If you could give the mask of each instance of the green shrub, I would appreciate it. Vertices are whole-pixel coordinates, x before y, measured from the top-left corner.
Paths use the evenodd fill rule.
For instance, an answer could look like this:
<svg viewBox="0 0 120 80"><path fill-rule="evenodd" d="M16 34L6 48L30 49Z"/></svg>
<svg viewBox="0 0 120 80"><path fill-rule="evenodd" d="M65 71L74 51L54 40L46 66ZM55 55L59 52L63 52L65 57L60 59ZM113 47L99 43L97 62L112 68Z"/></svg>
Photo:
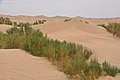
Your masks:
<svg viewBox="0 0 120 80"><path fill-rule="evenodd" d="M76 75L74 76L78 75L82 75L82 71L84 70L86 65L87 65L86 60L81 54L78 54L73 57L74 58L69 59L67 63L66 62L65 70L64 70L66 74L72 75Z"/></svg>
<svg viewBox="0 0 120 80"><path fill-rule="evenodd" d="M89 59L92 54L92 52L93 51L89 50L81 45L77 45L76 48L75 52L76 50L76 52L81 54L87 59Z"/></svg>
<svg viewBox="0 0 120 80"><path fill-rule="evenodd" d="M113 34L113 36L115 36L120 37L120 23L109 23L108 25L100 24L97 26L102 26L103 27L109 32Z"/></svg>
<svg viewBox="0 0 120 80"><path fill-rule="evenodd" d="M0 33L0 48L2 49L6 47L6 35L1 32Z"/></svg>
<svg viewBox="0 0 120 80"><path fill-rule="evenodd" d="M86 24L89 24L89 22L85 21Z"/></svg>
<svg viewBox="0 0 120 80"><path fill-rule="evenodd" d="M41 32L33 31L35 30L31 31L29 34L28 32L27 39L24 46L25 50L30 50L32 55L39 56L43 56L43 50L42 49L44 45L44 41L43 34ZM28 49L26 49L27 46Z"/></svg>
<svg viewBox="0 0 120 80"><path fill-rule="evenodd" d="M100 76L102 69L101 71L101 67L100 64L96 61L98 60L93 59L95 60L91 60L88 64L87 61L87 60L84 56L84 55L77 53L79 54L74 55L74 57L69 59L68 60L66 63L64 70L65 73L69 75L74 76L74 78L75 78L79 79L80 77L80 80L84 79L87 80L94 80Z"/></svg>
<svg viewBox="0 0 120 80"><path fill-rule="evenodd" d="M12 25L12 20L11 22L9 18L5 18L4 23L8 25Z"/></svg>
<svg viewBox="0 0 120 80"><path fill-rule="evenodd" d="M16 26L17 26L17 22L13 22L13 25Z"/></svg>
<svg viewBox="0 0 120 80"><path fill-rule="evenodd" d="M5 41L6 43L6 48L9 49L17 49L15 48L19 49L22 49L23 48L24 40L25 42L25 37L26 36L22 35L16 33L11 34L7 35L7 37Z"/></svg>
<svg viewBox="0 0 120 80"><path fill-rule="evenodd" d="M70 17L69 19L65 19L64 22L68 22L72 20Z"/></svg>
<svg viewBox="0 0 120 80"><path fill-rule="evenodd" d="M0 24L4 24L4 18L2 17L0 17Z"/></svg>
<svg viewBox="0 0 120 80"><path fill-rule="evenodd" d="M105 24L99 24L96 26L100 26L106 29L107 29L107 28Z"/></svg>
<svg viewBox="0 0 120 80"><path fill-rule="evenodd" d="M8 34L20 33L21 32L19 28L17 27L13 27L6 31L7 33Z"/></svg>
<svg viewBox="0 0 120 80"><path fill-rule="evenodd" d="M38 21L36 21L32 24L35 25L39 24Z"/></svg>
<svg viewBox="0 0 120 80"><path fill-rule="evenodd" d="M101 64L98 62L98 60L95 59L91 59L91 61L89 62L86 70L88 70L87 76L89 76L90 80L94 80L100 77L99 76L101 75L101 72L102 72ZM87 71L86 72L87 72Z"/></svg>
<svg viewBox="0 0 120 80"><path fill-rule="evenodd" d="M4 24L11 25L13 24L11 20L8 18L6 18L0 17L0 24Z"/></svg>
<svg viewBox="0 0 120 80"><path fill-rule="evenodd" d="M120 69L115 66L112 66L107 62L106 61L102 63L103 69L107 74L107 75L112 76L113 76L113 77L117 75L117 73L120 73Z"/></svg>
<svg viewBox="0 0 120 80"><path fill-rule="evenodd" d="M48 21L46 20L37 20L32 24L35 25L39 24L43 24Z"/></svg>

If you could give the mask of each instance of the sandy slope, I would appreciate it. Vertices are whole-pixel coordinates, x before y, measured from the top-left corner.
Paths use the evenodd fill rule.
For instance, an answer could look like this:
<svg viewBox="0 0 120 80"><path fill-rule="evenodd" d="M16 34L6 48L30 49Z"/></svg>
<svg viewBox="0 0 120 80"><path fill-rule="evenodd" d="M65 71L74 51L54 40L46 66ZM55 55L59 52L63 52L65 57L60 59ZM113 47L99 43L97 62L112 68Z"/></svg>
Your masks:
<svg viewBox="0 0 120 80"><path fill-rule="evenodd" d="M96 24L86 24L83 22L79 21L75 19L73 19L73 21L66 23L63 22L46 24L41 26L41 25L34 26L34 28L40 29L43 32L49 35L47 36L54 39L65 40L72 42L75 42L79 44L81 44L87 47L88 48L90 48L93 52L93 57L97 58L100 61L98 62L102 62L106 60L107 61L114 65L116 65L120 67L120 39L113 37L111 33L109 33L104 29L95 25ZM120 78L119 74L118 76L114 78L107 76L109 77L101 77L100 80L119 80Z"/></svg>
<svg viewBox="0 0 120 80"><path fill-rule="evenodd" d="M35 57L29 54L24 51L18 49L14 49L10 50L11 49L4 50L6 49L0 49L0 80L68 80L64 73L61 72L54 66L45 58L37 57Z"/></svg>
<svg viewBox="0 0 120 80"><path fill-rule="evenodd" d="M39 16L33 16L35 17L27 16L21 16L15 17L17 16L11 17L13 16L6 16L9 17L14 21L23 22L21 21L28 22L34 22L35 20L42 19L46 19L47 21L48 22L42 25L36 25L32 27L35 29L39 29L43 32L47 34L48 36L49 37L54 39L65 40L78 43L83 45L89 48L93 51L93 57L99 58L97 59L101 62L103 62L105 60L111 63L112 64L116 65L120 67L120 39L113 37L111 33L109 33L104 29L95 25L103 23L106 23L104 24L111 22L120 22L120 18L99 18L101 19L95 18L89 18L75 17L69 22L64 22L65 19L68 19L68 17L60 16L53 17ZM103 77L101 77L101 80L111 80L111 79L108 78L110 77L106 77L106 79ZM118 80L120 79L119 75L117 78L113 79L112 80ZM90 23L88 24L84 23L86 22ZM0 29L4 29L2 28L0 28Z"/></svg>
<svg viewBox="0 0 120 80"><path fill-rule="evenodd" d="M0 27L0 32L7 32L5 31L9 29L13 26L1 24Z"/></svg>
<svg viewBox="0 0 120 80"><path fill-rule="evenodd" d="M113 37L112 34L109 33L104 29L100 27L90 24L86 24L75 19L73 19L73 21L66 23L62 22L56 23L52 23L46 24L41 26L41 25L34 26L34 27L39 29L45 33L48 34L49 37L52 38L61 40L65 40L74 42L82 44L87 47L93 50L94 54L95 57L99 59L100 62L104 61L105 60L106 60L111 63L116 65L120 66L120 40L116 38Z"/></svg>

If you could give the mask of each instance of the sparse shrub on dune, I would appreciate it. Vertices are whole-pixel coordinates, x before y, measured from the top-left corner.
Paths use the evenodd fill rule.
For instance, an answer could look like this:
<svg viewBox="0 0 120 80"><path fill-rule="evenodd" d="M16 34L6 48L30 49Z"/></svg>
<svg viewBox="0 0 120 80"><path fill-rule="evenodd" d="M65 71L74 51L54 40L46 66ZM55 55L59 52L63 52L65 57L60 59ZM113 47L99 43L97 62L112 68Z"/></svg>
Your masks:
<svg viewBox="0 0 120 80"><path fill-rule="evenodd" d="M4 24L11 25L12 25L12 20L11 22L9 18L5 18L4 20Z"/></svg>
<svg viewBox="0 0 120 80"><path fill-rule="evenodd" d="M74 55L74 57L69 59L67 63L66 62L65 70L64 70L66 74L73 75L73 76L82 75L83 69L84 71L86 64L87 66L86 60L81 54L78 54Z"/></svg>
<svg viewBox="0 0 120 80"><path fill-rule="evenodd" d="M70 17L69 19L65 19L64 22L68 22L72 20Z"/></svg>
<svg viewBox="0 0 120 80"><path fill-rule="evenodd" d="M120 69L118 67L110 65L109 63L105 61L105 62L102 63L103 69L103 71L105 71L107 75L115 77L117 74L118 73L120 73Z"/></svg>
<svg viewBox="0 0 120 80"><path fill-rule="evenodd" d="M17 22L13 22L13 25L16 26L17 26Z"/></svg>
<svg viewBox="0 0 120 80"><path fill-rule="evenodd" d="M99 24L98 26L102 26L103 27L109 32L113 34L113 36L116 36L120 38L120 23L110 23L107 25L103 24Z"/></svg>
<svg viewBox="0 0 120 80"><path fill-rule="evenodd" d="M4 18L2 17L0 17L0 24L4 24Z"/></svg>
<svg viewBox="0 0 120 80"><path fill-rule="evenodd" d="M39 24L38 21L36 21L32 24L35 25Z"/></svg>
<svg viewBox="0 0 120 80"><path fill-rule="evenodd" d="M70 75L76 77L81 80L82 79L87 78L84 80L95 80L99 78L99 77L102 73L100 72L102 72L102 68L100 63L95 59L91 59L90 62L81 55L79 54L78 54L73 58L69 59L66 65L65 69L65 73Z"/></svg>
<svg viewBox="0 0 120 80"><path fill-rule="evenodd" d="M45 42L44 43L45 40L42 33L38 31L33 31L35 30L31 31L29 32L31 33L27 33L29 34L25 37L27 37L24 45L24 49L32 54L32 55L37 56L44 56L43 49Z"/></svg>
<svg viewBox="0 0 120 80"><path fill-rule="evenodd" d="M47 22L47 20L42 20L43 22Z"/></svg>
<svg viewBox="0 0 120 80"><path fill-rule="evenodd" d="M8 18L6 18L0 17L0 24L4 24L11 25L13 24L11 20Z"/></svg>
<svg viewBox="0 0 120 80"><path fill-rule="evenodd" d="M107 28L105 24L99 24L96 26L100 26L106 29Z"/></svg>
<svg viewBox="0 0 120 80"><path fill-rule="evenodd" d="M22 23L18 24L20 26L17 26L13 27L6 31L6 40L5 38L6 44L6 48L12 49L13 48L21 48L19 49L23 48L24 41L26 40L26 36L28 35L28 32L29 34L32 29L30 26L30 24L26 23Z"/></svg>
<svg viewBox="0 0 120 80"><path fill-rule="evenodd" d="M85 21L86 24L89 24L89 22Z"/></svg>
<svg viewBox="0 0 120 80"><path fill-rule="evenodd" d="M6 35L4 33L0 32L0 49L6 48Z"/></svg>
<svg viewBox="0 0 120 80"><path fill-rule="evenodd" d="M13 27L6 31L7 33L8 34L20 33L21 35L21 29L20 31L18 27Z"/></svg>
<svg viewBox="0 0 120 80"><path fill-rule="evenodd" d="M15 48L20 49L23 47L23 46L25 38L24 35L19 35L21 34L12 33L14 34L7 35L6 42L6 48L9 49L17 49Z"/></svg>
<svg viewBox="0 0 120 80"><path fill-rule="evenodd" d="M43 24L48 21L46 20L37 20L32 24L35 25L39 24Z"/></svg>
<svg viewBox="0 0 120 80"><path fill-rule="evenodd" d="M92 80L98 79L101 74L102 70L101 64L99 63L97 59L91 59L90 62L89 62L87 67L88 71L87 76L89 76L89 79Z"/></svg>
<svg viewBox="0 0 120 80"><path fill-rule="evenodd" d="M3 24L16 26L20 27L24 25L28 24L30 23L23 24L25 23L20 22L19 24L16 22L11 21L10 19L6 17L4 18L5 17L0 17L0 24ZM37 20L31 25L44 24L48 21L46 20Z"/></svg>
<svg viewBox="0 0 120 80"><path fill-rule="evenodd" d="M77 45L76 47L77 47L75 51L80 52L78 53L83 52L81 54L87 59L89 59L92 54L92 51L86 48L81 45Z"/></svg>

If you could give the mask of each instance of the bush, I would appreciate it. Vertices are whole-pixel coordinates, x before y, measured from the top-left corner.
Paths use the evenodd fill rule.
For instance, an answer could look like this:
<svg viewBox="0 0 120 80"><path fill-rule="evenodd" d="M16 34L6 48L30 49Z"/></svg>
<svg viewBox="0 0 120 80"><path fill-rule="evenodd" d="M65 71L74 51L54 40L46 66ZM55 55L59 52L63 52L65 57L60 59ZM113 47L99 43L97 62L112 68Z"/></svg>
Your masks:
<svg viewBox="0 0 120 80"><path fill-rule="evenodd" d="M4 20L4 24L11 25L12 25L12 20L11 22L9 18L5 18Z"/></svg>
<svg viewBox="0 0 120 80"><path fill-rule="evenodd" d="M35 30L31 31L32 32L28 33L24 46L24 48L25 50L30 52L32 55L37 56L43 56L44 54L43 55L43 50L42 49L44 45L44 41L43 34L41 32L33 31Z"/></svg>
<svg viewBox="0 0 120 80"><path fill-rule="evenodd" d="M110 64L105 61L105 62L102 63L103 69L107 74L107 75L112 76L113 76L113 77L117 75L117 73L120 73L120 69L119 69L115 66L111 66Z"/></svg>
<svg viewBox="0 0 120 80"><path fill-rule="evenodd" d="M6 31L7 33L8 34L20 33L21 32L19 28L17 27L13 27Z"/></svg>
<svg viewBox="0 0 120 80"><path fill-rule="evenodd" d="M85 21L86 24L89 24L89 22Z"/></svg>
<svg viewBox="0 0 120 80"><path fill-rule="evenodd" d="M77 47L75 51L76 51L83 55L86 59L89 59L92 54L92 51L86 48L81 45L77 45ZM81 52L82 52L83 53L81 53Z"/></svg>
<svg viewBox="0 0 120 80"><path fill-rule="evenodd" d="M9 49L17 49L15 48L19 49L22 49L23 48L24 40L25 42L25 37L26 36L22 35L16 33L12 33L14 34L7 35L6 42L6 48Z"/></svg>
<svg viewBox="0 0 120 80"><path fill-rule="evenodd" d="M83 70L84 70L86 65L87 65L86 60L81 54L76 54L73 58L69 59L67 63L66 62L65 70L64 70L66 74L73 75L78 76L76 75L81 75Z"/></svg>
<svg viewBox="0 0 120 80"><path fill-rule="evenodd" d="M72 76L77 77L81 79L90 80L95 80L99 78L99 77L102 73L101 74L102 70L101 64L99 64L99 62L95 59L91 59L90 63L89 61L88 63L85 58L81 55L77 55L75 56L74 57L74 58L68 60L68 62L66 64L64 72L67 74L71 75Z"/></svg>
<svg viewBox="0 0 120 80"><path fill-rule="evenodd" d="M32 24L35 25L39 24L38 21L36 21Z"/></svg>
<svg viewBox="0 0 120 80"><path fill-rule="evenodd" d="M6 18L0 17L0 24L4 24L11 25L13 24L11 20L8 18Z"/></svg>
<svg viewBox="0 0 120 80"><path fill-rule="evenodd" d="M107 28L105 24L99 24L96 26L100 26L106 29L107 29Z"/></svg>
<svg viewBox="0 0 120 80"><path fill-rule="evenodd" d="M43 24L48 21L46 20L37 20L32 24L35 25L39 24Z"/></svg>
<svg viewBox="0 0 120 80"><path fill-rule="evenodd" d="M99 60L94 59L90 59L92 60L89 62L87 69L88 67L88 74L87 75L89 76L90 80L92 80L93 78L93 80L97 78L99 78L99 77L101 74L102 70L101 65L98 61Z"/></svg>
<svg viewBox="0 0 120 80"><path fill-rule="evenodd" d="M0 24L4 24L4 18L2 17L0 17Z"/></svg>
<svg viewBox="0 0 120 80"><path fill-rule="evenodd" d="M2 49L6 47L6 35L1 32L0 33L0 48Z"/></svg>
<svg viewBox="0 0 120 80"><path fill-rule="evenodd" d="M70 17L69 19L65 19L64 22L68 22L72 20Z"/></svg>
<svg viewBox="0 0 120 80"><path fill-rule="evenodd" d="M17 22L13 22L13 25L16 26L17 26Z"/></svg>
<svg viewBox="0 0 120 80"><path fill-rule="evenodd" d="M100 24L97 26L102 26L103 27L109 32L113 34L113 36L116 36L120 38L120 23L109 23L108 25Z"/></svg>

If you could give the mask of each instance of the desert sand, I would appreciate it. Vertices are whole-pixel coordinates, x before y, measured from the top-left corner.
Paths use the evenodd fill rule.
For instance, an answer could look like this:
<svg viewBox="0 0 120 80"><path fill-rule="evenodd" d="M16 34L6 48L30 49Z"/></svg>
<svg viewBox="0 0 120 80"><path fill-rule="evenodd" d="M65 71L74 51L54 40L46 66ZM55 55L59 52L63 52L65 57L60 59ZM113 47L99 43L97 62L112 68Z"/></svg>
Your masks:
<svg viewBox="0 0 120 80"><path fill-rule="evenodd" d="M33 28L36 29L40 29L43 33L47 34L49 38L57 39L62 41L63 40L64 40L77 43L77 44L81 44L86 47L92 50L93 54L92 57L98 58L99 62L107 61L114 65L118 65L116 66L120 67L120 39L112 36L112 34L106 31L104 28L97 26L97 24L102 24L102 23L106 24L110 22L120 22L120 18L90 18L76 17L72 17L72 20L68 22L64 22L65 19L69 19L69 17L61 16L50 17L42 16L14 16L2 15L0 16L8 17L12 20L14 21L21 22L28 22L32 23L36 20L45 19L48 21L44 24L34 25ZM46 80L66 80L66 77L60 72L51 64L44 58L38 57L40 58L36 58L30 55L24 54L24 52L20 50L15 50L17 51L12 54L8 54L9 50L1 50L0 52L0 56L2 59L0 61L4 62L4 57L5 59L6 65L11 65L8 61L11 61L11 64L16 65L15 66L14 68L21 66L22 68L26 66L28 66L30 67L25 70L27 74L28 72L29 74L29 70L34 71L38 71L36 72L30 72L30 75L28 75L29 77L34 76L32 77L36 76L38 77L41 75L42 76L44 75L40 73L39 74L39 69L37 70L32 70L32 67L29 66L33 65L37 65L39 66L34 66L35 68L33 69L38 69L35 67L39 67L42 71L42 68L45 68L43 73L47 74L50 78L51 79L43 79ZM100 80L118 80L120 79L120 75L115 78L105 77L101 77ZM55 78L52 78L53 75L50 74L53 72L49 72L53 70L52 69L54 70L53 73L54 74L59 76ZM4 31L10 27L8 25L8 28L3 28L1 24L0 26L0 30L2 30ZM22 62L23 65L21 65L17 66L19 62L19 61ZM7 71L11 70L10 68L6 68L6 67L1 71L5 71L4 69L8 69ZM22 75L22 70L20 73L19 71L15 69L17 71L18 71L17 73ZM5 65L1 64L0 63L0 67L4 67ZM13 74L14 76L19 77L19 75L15 75L14 71ZM8 72L9 74L6 75L12 75L11 71L10 73ZM60 75L59 73L61 73L61 75L60 79L58 79ZM24 74L25 73L23 69L23 76ZM2 54L2 53L6 53L7 54ZM14 59L12 62L11 59ZM17 60L18 58L18 63L17 62L16 58ZM11 49L10 52L12 53ZM42 64L39 64L37 63L41 63ZM37 78L34 79L37 80ZM21 55L21 59L20 57ZM25 62L24 60L25 58ZM40 75L38 76L36 75ZM21 77L20 79L22 79ZM27 79L26 77L25 79ZM40 79L42 80L42 78ZM27 60L29 61L26 61ZM42 59L42 62L41 61Z"/></svg>
<svg viewBox="0 0 120 80"><path fill-rule="evenodd" d="M93 52L94 53L93 56L94 57L98 58L99 61L102 62L105 60L111 63L120 67L120 39L112 36L112 34L106 31L104 28L97 26L94 24L92 24L96 22L90 22L86 19L87 20L89 24L87 24L85 23L85 19L83 19L73 18L70 22L66 22L66 23L56 18L55 17L56 21L56 22L47 23L43 25L32 26L34 27L32 28L39 29L43 32L48 35L48 37L55 39L62 40L66 40L72 42L73 42L84 45L85 46L88 48L90 48ZM115 21L111 19L111 23L113 21ZM104 22L107 23L107 22L108 21ZM108 22L109 24L109 19ZM98 22L97 24L99 24Z"/></svg>
<svg viewBox="0 0 120 80"><path fill-rule="evenodd" d="M12 26L3 24L1 24L0 27L0 32L4 32L5 34L6 30L10 30L8 29L12 28Z"/></svg>
<svg viewBox="0 0 120 80"><path fill-rule="evenodd" d="M31 55L24 51L17 49L10 49L4 50L6 49L0 49L0 80L68 80L66 76L63 72L61 72L50 62L45 58L43 57L35 57Z"/></svg>

